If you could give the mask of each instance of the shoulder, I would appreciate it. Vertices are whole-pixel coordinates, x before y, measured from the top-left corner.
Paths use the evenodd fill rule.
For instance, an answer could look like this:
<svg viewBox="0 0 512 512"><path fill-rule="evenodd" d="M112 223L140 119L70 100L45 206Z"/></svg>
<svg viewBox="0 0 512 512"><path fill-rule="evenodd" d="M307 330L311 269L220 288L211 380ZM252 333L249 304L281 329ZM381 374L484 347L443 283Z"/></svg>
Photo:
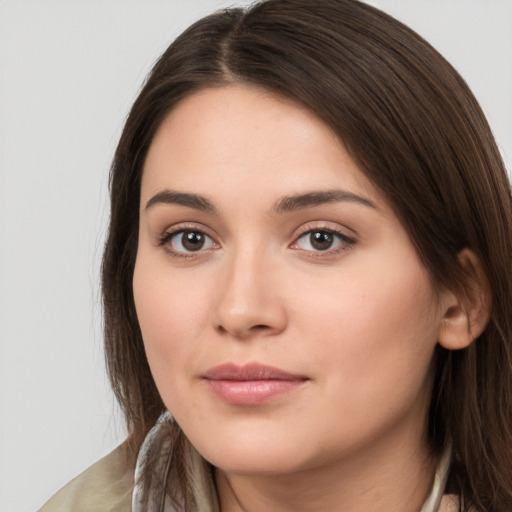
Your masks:
<svg viewBox="0 0 512 512"><path fill-rule="evenodd" d="M123 457L123 444L108 455L94 464L70 482L53 496L40 510L40 512L86 512L105 512L114 511L118 512L131 511L131 497L133 486L133 468L126 464Z"/></svg>

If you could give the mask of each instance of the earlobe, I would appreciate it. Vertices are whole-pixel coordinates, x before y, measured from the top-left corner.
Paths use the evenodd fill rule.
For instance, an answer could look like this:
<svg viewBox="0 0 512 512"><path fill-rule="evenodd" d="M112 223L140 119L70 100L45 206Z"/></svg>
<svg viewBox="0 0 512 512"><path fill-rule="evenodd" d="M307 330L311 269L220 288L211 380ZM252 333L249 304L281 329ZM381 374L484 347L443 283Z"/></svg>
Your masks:
<svg viewBox="0 0 512 512"><path fill-rule="evenodd" d="M449 350L456 350L468 347L485 329L489 321L491 308L491 291L489 282L479 259L475 253L469 249L463 249L458 256L459 261L465 275L465 280L461 289L446 292L443 302L444 314L441 322L438 340L439 344Z"/></svg>

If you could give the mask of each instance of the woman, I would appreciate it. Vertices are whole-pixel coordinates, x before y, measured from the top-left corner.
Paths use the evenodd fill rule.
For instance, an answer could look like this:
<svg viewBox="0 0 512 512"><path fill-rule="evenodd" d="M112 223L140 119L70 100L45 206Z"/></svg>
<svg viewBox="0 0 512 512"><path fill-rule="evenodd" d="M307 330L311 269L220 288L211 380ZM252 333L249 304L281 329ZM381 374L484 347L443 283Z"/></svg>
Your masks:
<svg viewBox="0 0 512 512"><path fill-rule="evenodd" d="M247 10L232 9L207 17L186 30L158 60L127 120L112 167L110 229L104 255L103 278L107 364L113 388L125 414L130 435L126 444L60 492L43 510L80 509L222 511L283 510L510 511L512 496L512 357L510 344L512 207L509 181L488 125L475 99L454 69L418 35L378 10L353 0L267 0Z"/></svg>

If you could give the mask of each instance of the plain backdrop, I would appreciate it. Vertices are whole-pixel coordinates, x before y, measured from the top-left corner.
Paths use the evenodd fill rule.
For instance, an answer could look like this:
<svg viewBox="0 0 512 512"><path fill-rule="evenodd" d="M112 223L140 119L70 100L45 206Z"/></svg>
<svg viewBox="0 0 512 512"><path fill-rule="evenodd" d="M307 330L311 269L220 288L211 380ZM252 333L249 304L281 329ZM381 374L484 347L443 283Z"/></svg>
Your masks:
<svg viewBox="0 0 512 512"><path fill-rule="evenodd" d="M98 272L108 211L107 182L109 164L127 112L153 62L175 36L196 19L220 7L248 2L203 0L0 0L0 437L0 510L12 512L37 510L47 498L79 472L112 449L123 437L123 425L108 388L103 364ZM368 2L406 22L438 48L468 81L487 114L509 170L512 165L512 0L376 0Z"/></svg>

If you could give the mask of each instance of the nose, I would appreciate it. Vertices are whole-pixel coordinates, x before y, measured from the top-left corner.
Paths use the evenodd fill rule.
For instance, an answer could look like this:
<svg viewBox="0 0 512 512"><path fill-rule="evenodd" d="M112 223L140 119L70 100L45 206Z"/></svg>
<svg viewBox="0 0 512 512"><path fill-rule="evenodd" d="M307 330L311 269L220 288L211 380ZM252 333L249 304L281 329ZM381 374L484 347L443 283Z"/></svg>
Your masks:
<svg viewBox="0 0 512 512"><path fill-rule="evenodd" d="M216 330L221 333L228 334L237 339L245 339L275 335L283 331L287 324L287 317L283 293L280 287L280 269L261 254L247 252L231 259L226 265L225 271L219 277L220 285L217 290L217 301L214 314L214 321Z"/></svg>

